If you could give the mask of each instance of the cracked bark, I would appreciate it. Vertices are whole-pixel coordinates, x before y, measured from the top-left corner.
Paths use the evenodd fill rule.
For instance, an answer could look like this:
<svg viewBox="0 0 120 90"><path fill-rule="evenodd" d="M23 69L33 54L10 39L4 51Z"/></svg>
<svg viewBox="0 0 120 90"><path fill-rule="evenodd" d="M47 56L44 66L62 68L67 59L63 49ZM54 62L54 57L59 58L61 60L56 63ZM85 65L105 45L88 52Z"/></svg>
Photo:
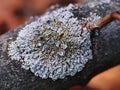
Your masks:
<svg viewBox="0 0 120 90"><path fill-rule="evenodd" d="M35 20L37 18L32 18L31 20L24 25L19 27L16 29L5 34L1 36L0 37L0 89L3 90L67 90L70 86L78 84L79 85L85 85L92 77L101 72L109 68L118 64L120 64L120 21L116 20L112 22L105 26L101 29L101 33L99 37L95 38L95 45L93 49L94 55L94 59L88 62L83 70L72 77L66 77L65 79L61 80L53 81L50 79L45 79L47 80L42 79L39 77L34 76L34 74L29 71L25 70L21 68L21 63L17 61L14 61L10 60L10 56L9 58L7 54L7 49L8 45L10 42L15 40L18 34L19 30L25 26L27 24ZM101 6L94 8L88 8L86 5L82 4L78 6L80 6L80 10L77 10L77 14L75 11L75 13L73 12L76 17L81 18L81 16L87 16L89 12L95 12L99 15L101 16L105 16L108 13L114 10L115 8L112 3L110 7L110 5L104 4L105 5ZM115 2L117 6L120 3ZM101 7L106 7L104 8Z"/></svg>

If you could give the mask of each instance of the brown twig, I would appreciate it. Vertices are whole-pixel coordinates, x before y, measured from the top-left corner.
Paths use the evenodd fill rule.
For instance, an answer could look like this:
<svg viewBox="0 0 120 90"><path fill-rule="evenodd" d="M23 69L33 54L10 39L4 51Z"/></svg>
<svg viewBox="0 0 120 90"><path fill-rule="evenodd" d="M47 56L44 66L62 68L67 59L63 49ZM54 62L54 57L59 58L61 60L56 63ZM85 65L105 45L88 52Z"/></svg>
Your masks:
<svg viewBox="0 0 120 90"><path fill-rule="evenodd" d="M105 17L102 18L95 22L98 22L96 23L95 23L95 27L93 26L88 22L86 25L87 28L91 30L95 30L96 28L100 28L107 24L116 19L120 20L120 8L117 8L119 9L115 12L105 16Z"/></svg>

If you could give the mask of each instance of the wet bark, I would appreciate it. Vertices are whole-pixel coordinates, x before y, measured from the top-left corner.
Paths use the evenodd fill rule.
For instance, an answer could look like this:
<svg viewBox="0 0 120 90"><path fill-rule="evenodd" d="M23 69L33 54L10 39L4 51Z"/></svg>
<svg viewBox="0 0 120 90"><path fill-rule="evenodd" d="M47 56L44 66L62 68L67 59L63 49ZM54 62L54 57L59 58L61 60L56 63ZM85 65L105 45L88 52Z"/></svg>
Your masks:
<svg viewBox="0 0 120 90"><path fill-rule="evenodd" d="M21 63L17 61L12 61L9 56L8 58L7 51L8 44L10 43L10 42L15 40L17 36L20 29L21 28L25 27L24 26L32 21L33 21L37 18L32 18L31 20L24 25L19 27L16 29L5 34L1 36L0 37L0 89L3 90L67 90L70 86L75 85L85 85L92 77L101 72L109 68L118 64L120 64L120 21L116 20L112 22L100 29L100 36L91 38L95 40L95 43L93 47L93 54L94 58L88 62L83 70L72 77L66 77L65 79L61 80L53 81L50 79L45 79L47 80L42 79L39 77L34 76L34 74L29 71L25 70L21 68ZM84 5L80 5L80 10L77 10L77 12L72 12L74 13L76 17L80 18L82 16L86 16L91 12L96 12L98 15L103 16L112 11L115 9L115 8L116 7L105 4L105 5L94 8L88 8L88 7ZM116 5L118 5L117 2ZM106 7L104 8L101 7Z"/></svg>

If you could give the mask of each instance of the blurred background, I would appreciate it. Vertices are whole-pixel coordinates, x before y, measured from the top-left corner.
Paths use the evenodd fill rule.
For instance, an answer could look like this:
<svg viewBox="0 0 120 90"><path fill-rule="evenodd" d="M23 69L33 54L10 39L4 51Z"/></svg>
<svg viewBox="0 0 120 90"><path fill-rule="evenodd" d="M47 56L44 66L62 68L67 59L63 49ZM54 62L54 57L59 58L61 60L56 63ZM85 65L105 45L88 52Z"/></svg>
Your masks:
<svg viewBox="0 0 120 90"><path fill-rule="evenodd" d="M24 24L24 22L28 20L30 16L39 15L43 14L51 5L57 4L62 5L66 5L70 3L79 3L84 1L86 0L0 0L0 35L10 30L12 30L22 24Z"/></svg>

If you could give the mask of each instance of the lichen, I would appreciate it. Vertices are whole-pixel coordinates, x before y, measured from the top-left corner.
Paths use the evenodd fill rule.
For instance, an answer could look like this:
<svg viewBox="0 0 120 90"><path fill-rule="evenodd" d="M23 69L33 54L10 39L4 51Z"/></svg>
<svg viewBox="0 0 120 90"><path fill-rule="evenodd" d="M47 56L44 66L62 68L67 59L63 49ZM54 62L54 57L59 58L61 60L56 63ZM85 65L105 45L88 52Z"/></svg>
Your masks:
<svg viewBox="0 0 120 90"><path fill-rule="evenodd" d="M12 60L17 60L21 62L22 64L22 68L26 69L27 70L31 70L35 75L40 77L44 79L50 78L53 80L57 80L58 78L63 79L67 76L73 76L78 72L80 72L84 68L86 63L90 60L92 59L92 54L90 36L90 31L86 27L82 27L82 24L89 21L90 22L99 19L98 15L92 14L91 13L91 17L85 18L81 18L81 20L78 20L78 18L75 18L73 13L71 12L74 8L75 9L79 7L70 4L69 6L62 8L60 8L54 11L45 13L43 16L39 17L39 19L27 25L21 30L20 31L16 40L10 43L8 49L8 54Z"/></svg>
<svg viewBox="0 0 120 90"><path fill-rule="evenodd" d="M98 5L100 5L106 3L106 4L111 2L111 0L89 0L88 5L88 6L92 8Z"/></svg>

